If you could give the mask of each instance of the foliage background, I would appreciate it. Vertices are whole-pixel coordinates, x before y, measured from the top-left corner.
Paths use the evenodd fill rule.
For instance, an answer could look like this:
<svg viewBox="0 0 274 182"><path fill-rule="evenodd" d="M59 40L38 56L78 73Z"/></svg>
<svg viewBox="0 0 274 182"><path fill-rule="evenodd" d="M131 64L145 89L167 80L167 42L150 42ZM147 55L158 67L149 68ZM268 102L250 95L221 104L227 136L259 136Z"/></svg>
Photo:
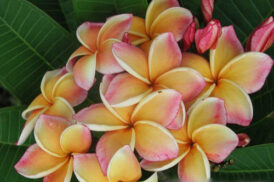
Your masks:
<svg viewBox="0 0 274 182"><path fill-rule="evenodd" d="M75 30L83 21L104 21L108 17L118 13L132 13L138 16L144 17L148 4L148 0L109 0L105 1L99 0L0 0L0 179L4 182L11 182L37 181L24 178L15 172L13 167L29 145L34 141L32 136L23 146L17 147L13 145L16 141L24 124L21 113L31 101L40 91L40 82L43 75L46 71L60 67L65 64L68 57L79 44L76 39ZM232 159L232 165L225 162L219 165L211 165L215 169L212 173L213 181L274 181L274 78L274 74L272 70L262 90L251 95L254 108L254 119L249 127L230 126L237 132L246 132L251 138L251 142L248 147L236 149L227 160ZM215 4L213 17L219 19L223 26L233 24L241 41L244 45L248 36L262 21L273 14L274 6L274 0L215 0ZM200 7L200 0L180 0L181 5L191 10L196 17L202 22L202 15ZM160 181L176 181L176 167L168 171L159 173ZM87 101L82 106L101 101L96 91L98 87L98 83L90 93ZM274 53L274 45L267 52L273 59ZM144 176L150 175L145 172ZM77 181L74 176L73 181Z"/></svg>

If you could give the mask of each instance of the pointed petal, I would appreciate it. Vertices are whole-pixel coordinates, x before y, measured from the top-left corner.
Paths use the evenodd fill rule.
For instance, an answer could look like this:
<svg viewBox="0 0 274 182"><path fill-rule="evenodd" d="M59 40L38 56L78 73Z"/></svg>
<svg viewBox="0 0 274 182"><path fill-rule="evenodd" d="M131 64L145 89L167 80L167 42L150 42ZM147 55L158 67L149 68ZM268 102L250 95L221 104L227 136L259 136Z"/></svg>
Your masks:
<svg viewBox="0 0 274 182"><path fill-rule="evenodd" d="M27 121L25 122L24 127L21 132L20 136L17 142L16 141L16 145L22 145L27 139L33 130L35 126L37 120L40 114L45 113L45 111L48 109L46 108L42 109L38 109L32 112L31 113L28 117Z"/></svg>
<svg viewBox="0 0 274 182"><path fill-rule="evenodd" d="M97 45L96 47L96 42L98 35L98 34L100 30L104 24L102 23L84 22L84 23L80 25L77 29L76 34L79 41L79 42L87 48L94 52L96 51Z"/></svg>
<svg viewBox="0 0 274 182"><path fill-rule="evenodd" d="M109 39L104 42L103 42L97 55L97 61L96 70L101 73L104 74L111 74L121 72L123 71L123 69L118 63L114 57L112 51L112 45L120 41L116 39Z"/></svg>
<svg viewBox="0 0 274 182"><path fill-rule="evenodd" d="M147 55L144 51L137 47L128 44L123 42L121 42L113 45L113 54L119 64L129 73L135 77L145 82L146 83L150 83L148 73L148 59Z"/></svg>
<svg viewBox="0 0 274 182"><path fill-rule="evenodd" d="M141 172L141 168L139 163L133 152L130 147L131 146L126 145L119 149L113 156L109 164L107 172L107 176L110 182L125 181L138 181L138 179L142 176Z"/></svg>
<svg viewBox="0 0 274 182"><path fill-rule="evenodd" d="M182 100L185 102L189 101L195 98L204 88L206 84L205 80L204 79L200 73L193 69L180 67L181 68L176 68L169 71L163 74L156 79L155 83L166 87L167 88L174 89L182 94Z"/></svg>
<svg viewBox="0 0 274 182"><path fill-rule="evenodd" d="M97 158L96 154L76 154L78 155L74 155L74 160L73 164L74 172L78 180L82 182L86 181L99 182L108 182L106 175L105 177L100 167L99 162Z"/></svg>
<svg viewBox="0 0 274 182"><path fill-rule="evenodd" d="M164 73L174 68L178 67L181 63L181 52L179 47L172 33L163 33L153 40L149 51L149 55L148 59L149 63L149 70L150 80L153 81L159 76Z"/></svg>
<svg viewBox="0 0 274 182"><path fill-rule="evenodd" d="M182 101L180 107L176 116L166 127L166 128L170 129L174 129L174 130L182 128L183 124L184 126L186 115L185 107Z"/></svg>
<svg viewBox="0 0 274 182"><path fill-rule="evenodd" d="M137 103L146 95L153 90L151 89L149 85L134 77L127 73L121 73L114 77L110 83L107 90L106 89L105 97L110 104L114 107L124 107L136 104Z"/></svg>
<svg viewBox="0 0 274 182"><path fill-rule="evenodd" d="M65 128L67 128L70 124L70 122L65 119L61 117L47 115L43 114L44 115L40 115L35 126L34 133L35 139L40 148L47 152L51 155L58 157L64 157L68 154L67 153L63 151L60 145L60 137Z"/></svg>
<svg viewBox="0 0 274 182"><path fill-rule="evenodd" d="M113 156L117 151L118 150L125 145L130 145L133 151L135 144L135 133L133 129L122 129L124 130L120 130L108 132L103 135L99 140L96 146L96 154L101 167L104 174L107 174L107 169L110 161Z"/></svg>
<svg viewBox="0 0 274 182"><path fill-rule="evenodd" d="M174 36L176 41L178 41L182 39L184 33L193 20L193 17L190 11L184 8L180 7L173 7L164 11L154 20L152 25L150 29L150 36L155 37L162 33L169 32L173 33L173 37ZM173 26L167 26L168 24Z"/></svg>
<svg viewBox="0 0 274 182"><path fill-rule="evenodd" d="M188 127L187 125L188 131L188 135L191 136L194 131L199 128L205 125L209 124L213 124L215 123L225 125L226 123L226 111L224 101L218 98L210 97L201 101L194 107L189 116L188 121Z"/></svg>
<svg viewBox="0 0 274 182"><path fill-rule="evenodd" d="M112 38L121 40L125 32L126 32L129 30L133 17L131 14L119 14L121 15L116 15L111 17L108 19L107 20L101 29L98 36L97 43L97 47L101 47L102 43L107 40Z"/></svg>
<svg viewBox="0 0 274 182"><path fill-rule="evenodd" d="M239 86L232 82L228 80L223 79L219 81L218 80L218 84L213 91L211 95L222 99L224 100L225 106L227 113L227 122L229 123L238 124L244 126L248 126L250 123L252 119L253 115L253 109L252 104L250 98L243 89L242 90Z"/></svg>
<svg viewBox="0 0 274 182"><path fill-rule="evenodd" d="M69 158L71 159L65 164L57 170L54 172L48 175L43 178L43 182L70 182L71 180L73 169L73 158Z"/></svg>
<svg viewBox="0 0 274 182"><path fill-rule="evenodd" d="M42 150L37 144L34 144L29 147L21 158L16 164L15 167L14 165L16 171L20 174L28 178L40 178L49 174L57 170L58 169L66 163L68 158L64 157L64 158L59 157L55 157Z"/></svg>
<svg viewBox="0 0 274 182"><path fill-rule="evenodd" d="M62 150L68 153L84 153L88 151L91 146L92 140L91 134L89 129L86 127L80 124L75 124L66 128L62 133L60 139L60 143Z"/></svg>
<svg viewBox="0 0 274 182"><path fill-rule="evenodd" d="M194 131L192 135L193 141L194 142L198 144L203 150L207 156L208 159L213 162L218 163L222 162L236 147L238 143L238 138L237 136L232 130L225 126L217 124L208 124Z"/></svg>
<svg viewBox="0 0 274 182"><path fill-rule="evenodd" d="M76 121L80 122L87 126L90 130L97 131L109 131L122 129L128 127L127 125L115 116L102 104L94 104L89 107L85 108L80 111L75 115L73 117Z"/></svg>
<svg viewBox="0 0 274 182"><path fill-rule="evenodd" d="M184 52L182 55L182 62L181 66L186 67L192 68L199 72L204 78L207 81L211 81L213 82L214 80L211 73L209 63L206 59L201 56L200 56L197 54L190 53Z"/></svg>
<svg viewBox="0 0 274 182"><path fill-rule="evenodd" d="M211 67L212 74L215 78L217 77L220 70L229 62L236 56L244 52L243 48L239 40L238 39L233 27L233 26L222 27L222 33L218 40L216 49L211 49L210 52L210 69Z"/></svg>
<svg viewBox="0 0 274 182"><path fill-rule="evenodd" d="M31 103L26 110L23 111L22 116L25 120L30 116L32 112L38 109L42 109L46 108L50 106L50 103L46 100L42 94L41 94L37 96Z"/></svg>
<svg viewBox="0 0 274 182"><path fill-rule="evenodd" d="M145 23L146 29L148 33L149 31L151 26L154 21L158 16L160 13L169 8L174 7L179 7L179 4L177 0L158 0L156 1L152 1L149 5L147 9Z"/></svg>
<svg viewBox="0 0 274 182"><path fill-rule="evenodd" d="M154 121L162 125L162 126L166 126L175 119L180 108L181 102L181 94L178 92L174 90L170 89L162 89L164 90L159 90L154 92L143 98L137 106L132 114L131 121L134 122L142 120L147 120Z"/></svg>
<svg viewBox="0 0 274 182"><path fill-rule="evenodd" d="M152 161L142 160L141 163L141 167L146 170L149 171L163 171L168 169L174 166L180 162L188 153L190 151L190 147L189 144L180 144L178 143L179 150L179 154L176 158L163 161Z"/></svg>
<svg viewBox="0 0 274 182"><path fill-rule="evenodd" d="M145 160L154 161L161 161L170 159L175 158L178 154L179 151L177 143L175 139L169 131L162 126L155 122L149 121L139 121L134 124L134 127L136 135L136 149L140 156L142 156Z"/></svg>
<svg viewBox="0 0 274 182"><path fill-rule="evenodd" d="M72 120L72 115L75 114L74 110L70 104L63 98L59 97L55 97L53 105L44 113L46 114L56 116L62 117L70 121Z"/></svg>
<svg viewBox="0 0 274 182"><path fill-rule="evenodd" d="M92 86L94 82L96 65L96 54L93 54L89 56L85 56L79 59L76 63L73 68L73 72L75 81L78 86L86 90L89 90Z"/></svg>
<svg viewBox="0 0 274 182"><path fill-rule="evenodd" d="M181 182L182 181L186 181L199 182L206 181L210 179L210 165L208 160L205 154L199 146L200 145L194 144L192 148L185 158L179 163L178 168L178 176Z"/></svg>
<svg viewBox="0 0 274 182"><path fill-rule="evenodd" d="M154 173L147 179L144 181L140 181L143 182L158 182L158 176L156 172Z"/></svg>
<svg viewBox="0 0 274 182"><path fill-rule="evenodd" d="M222 78L230 80L236 83L248 93L252 93L258 91L263 85L273 65L273 61L271 57L266 54L257 52L249 52L236 57L227 64L221 71L219 75L219 79L223 79Z"/></svg>
<svg viewBox="0 0 274 182"><path fill-rule="evenodd" d="M86 98L88 94L88 92L77 85L76 84L74 80L73 75L72 73L67 73L61 77L55 85L53 91L54 98L55 97L61 97L65 99L73 106L75 106L81 104Z"/></svg>
<svg viewBox="0 0 274 182"><path fill-rule="evenodd" d="M68 70L68 72L72 72L73 71L73 67L75 63L76 62L78 57L89 55L93 54L93 52L92 52L88 49L83 46L81 46L73 52L69 58L66 65L66 70Z"/></svg>

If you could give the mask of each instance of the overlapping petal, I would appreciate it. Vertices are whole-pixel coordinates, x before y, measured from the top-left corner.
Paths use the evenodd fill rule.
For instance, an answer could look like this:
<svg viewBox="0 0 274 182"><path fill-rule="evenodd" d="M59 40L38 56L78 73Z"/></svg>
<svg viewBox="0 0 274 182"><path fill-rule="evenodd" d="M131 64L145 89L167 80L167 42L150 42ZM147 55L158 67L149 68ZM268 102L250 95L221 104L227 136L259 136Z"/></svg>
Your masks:
<svg viewBox="0 0 274 182"><path fill-rule="evenodd" d="M175 139L168 130L159 124L155 122L149 121L139 121L134 124L134 128L136 135L136 149L139 154L146 160L153 161L161 161L170 159L175 158L178 154L179 151L177 143Z"/></svg>
<svg viewBox="0 0 274 182"><path fill-rule="evenodd" d="M89 55L93 54L93 52L92 52L84 46L81 46L73 52L69 58L67 63L66 65L66 69L67 71L71 72L73 71L73 67L78 57Z"/></svg>
<svg viewBox="0 0 274 182"><path fill-rule="evenodd" d="M255 52L249 52L236 57L227 64L221 71L219 75L219 79L223 79L222 78L230 80L237 84L242 88L248 93L252 93L258 91L263 85L273 65L273 61L271 57L263 53Z"/></svg>
<svg viewBox="0 0 274 182"><path fill-rule="evenodd" d="M185 107L183 102L182 101L180 107L176 116L166 127L166 128L171 129L177 130L181 128L183 127L181 126L183 126L185 122L186 114Z"/></svg>
<svg viewBox="0 0 274 182"><path fill-rule="evenodd" d="M128 32L129 38L130 43L134 45L138 45L143 43L144 42L149 40L149 37L147 35L145 25L145 19L135 16L134 15L130 29Z"/></svg>

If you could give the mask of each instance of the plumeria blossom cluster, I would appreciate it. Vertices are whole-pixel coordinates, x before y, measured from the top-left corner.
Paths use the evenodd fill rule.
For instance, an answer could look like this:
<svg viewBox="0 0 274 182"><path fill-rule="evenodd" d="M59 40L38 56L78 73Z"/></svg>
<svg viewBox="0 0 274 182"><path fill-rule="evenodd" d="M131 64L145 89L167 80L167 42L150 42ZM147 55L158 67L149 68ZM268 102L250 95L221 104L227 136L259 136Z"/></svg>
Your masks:
<svg viewBox="0 0 274 182"><path fill-rule="evenodd" d="M246 146L247 142L242 143L245 134L238 135L225 125L228 123L248 126L252 120L253 112L251 100L248 94L258 91L263 85L273 65L273 59L263 52L249 52L266 50L273 43L273 17L267 20L251 34L245 52L232 26L221 27L219 20L211 20L214 1L202 1L202 9L208 24L199 30L190 11L179 6L178 0L153 0L148 7L145 19L128 14L115 15L107 19L105 23L86 22L79 26L76 33L81 46L71 55L65 67L45 73L41 85L41 94L36 97L22 115L26 122L17 144L22 145L33 130L36 143L30 146L15 166L18 173L29 178L42 178L44 182L57 181L70 181L73 173L79 181L100 182L119 182L140 181L143 170L154 172L145 182L158 182L157 173L178 165L178 178L184 182L200 182L210 179L210 162L221 163L238 146ZM95 81L96 70L103 75L99 90L102 103L93 104L75 113L74 108L85 100ZM199 54L185 52L194 40ZM104 132L97 142L93 142L91 131ZM202 53L209 51L209 61ZM185 48L178 47L181 40Z"/></svg>

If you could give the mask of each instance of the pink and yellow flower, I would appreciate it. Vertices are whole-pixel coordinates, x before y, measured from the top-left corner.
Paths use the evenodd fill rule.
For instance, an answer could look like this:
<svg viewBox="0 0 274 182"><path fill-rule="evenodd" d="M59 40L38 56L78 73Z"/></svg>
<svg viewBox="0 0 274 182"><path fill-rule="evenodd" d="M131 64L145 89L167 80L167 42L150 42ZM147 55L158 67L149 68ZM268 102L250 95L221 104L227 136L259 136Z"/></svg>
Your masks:
<svg viewBox="0 0 274 182"><path fill-rule="evenodd" d="M193 19L193 17L190 11L184 8L180 7L177 0L152 0L147 9L146 15L145 19L135 16L132 23L131 27L129 31L129 36L130 42L134 45L142 45L145 50L151 44L151 40L158 36L160 34L167 32L172 32L176 40L177 41L181 40L187 28L191 23Z"/></svg>
<svg viewBox="0 0 274 182"><path fill-rule="evenodd" d="M253 116L253 109L251 101L248 95L249 93L253 93L259 90L263 85L267 76L272 68L273 62L272 58L263 53L257 52L250 52L244 53L243 48L232 26L222 28L222 34L217 43L216 49L210 49L210 63L202 57L191 53L184 53L182 61L182 66L195 69L203 75L207 83L206 87L196 100L188 103L185 105L189 108L190 105L194 105L202 99L209 96L217 97L224 100L228 116L228 123L238 124L245 126L249 125Z"/></svg>
<svg viewBox="0 0 274 182"><path fill-rule="evenodd" d="M100 23L86 22L79 26L76 33L78 39L82 46L77 49L70 57L67 64L67 70L74 73L74 78L76 83L83 89L88 90L92 87L94 81L95 75L95 70L101 73L106 74L110 74L119 72L123 71L123 70L116 61L113 56L112 51L112 44L120 41L123 37L124 33L128 31L130 27L132 19L132 14L122 14L108 18L104 24Z"/></svg>
<svg viewBox="0 0 274 182"><path fill-rule="evenodd" d="M163 33L153 40L148 55L141 49L123 42L114 44L113 47L113 53L117 61L128 73L119 74L114 77L110 83L108 88L104 96L113 107L121 107L133 105L137 103L146 95L154 90L166 88L174 89L181 93L183 101L189 101L193 99L202 91L205 86L205 82L202 76L198 72L193 69L180 67L181 63L182 54L176 41L171 33Z"/></svg>
<svg viewBox="0 0 274 182"><path fill-rule="evenodd" d="M41 87L41 94L37 96L24 112L22 113L22 117L27 120L21 133L19 139L16 144L19 145L23 144L32 131L39 115L44 113L46 114L60 116L65 118L70 119L74 113L72 106L75 106L81 103L86 99L87 95L87 91L77 86L73 78L73 73L67 73L65 69L58 69L56 70L47 72L44 76L42 80Z"/></svg>
<svg viewBox="0 0 274 182"><path fill-rule="evenodd" d="M178 175L181 182L196 182L207 181L210 177L210 167L209 160L216 163L220 163L234 150L238 143L238 137L232 130L225 126L226 122L226 113L224 103L221 99L215 98L206 98L194 107L190 114L187 122L181 130L173 130L172 132L178 142L180 152L177 158L158 162L146 160L141 161L141 165L145 170L152 171L161 171L174 166L178 163Z"/></svg>
<svg viewBox="0 0 274 182"><path fill-rule="evenodd" d="M93 131L108 131L99 140L96 147L96 152L100 164L104 173L107 174L111 159L115 152L124 145L130 145L132 150L136 149L140 156L148 160L157 161L175 158L178 154L178 146L176 140L166 128L167 127L173 125L178 125L182 126L185 114L184 107L181 102L181 95L177 91L170 89L165 89L154 92L142 99L138 105L136 105L120 108L115 108L111 107L104 97L103 93L104 93L108 86L110 76L105 76L104 79L109 79L101 84L101 97L104 103L105 104L96 104L82 110L75 115L74 114L74 119L85 125Z"/></svg>

